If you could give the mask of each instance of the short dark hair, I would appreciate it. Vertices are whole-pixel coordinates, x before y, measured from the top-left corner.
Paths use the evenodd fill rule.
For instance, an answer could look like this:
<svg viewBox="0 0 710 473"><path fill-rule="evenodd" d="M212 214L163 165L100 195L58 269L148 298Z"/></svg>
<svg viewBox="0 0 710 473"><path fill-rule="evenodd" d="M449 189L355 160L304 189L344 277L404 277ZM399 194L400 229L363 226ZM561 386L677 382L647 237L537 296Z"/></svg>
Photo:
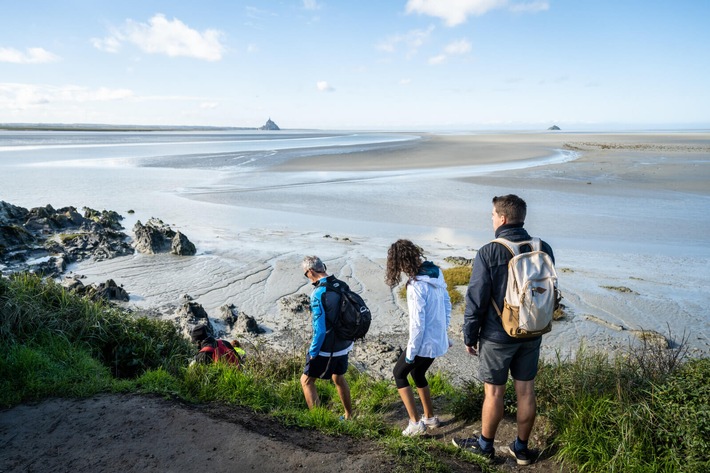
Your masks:
<svg viewBox="0 0 710 473"><path fill-rule="evenodd" d="M498 215L505 216L508 222L514 224L520 224L524 223L526 216L527 206L525 201L516 195L511 194L507 195L493 197L492 202L495 209Z"/></svg>

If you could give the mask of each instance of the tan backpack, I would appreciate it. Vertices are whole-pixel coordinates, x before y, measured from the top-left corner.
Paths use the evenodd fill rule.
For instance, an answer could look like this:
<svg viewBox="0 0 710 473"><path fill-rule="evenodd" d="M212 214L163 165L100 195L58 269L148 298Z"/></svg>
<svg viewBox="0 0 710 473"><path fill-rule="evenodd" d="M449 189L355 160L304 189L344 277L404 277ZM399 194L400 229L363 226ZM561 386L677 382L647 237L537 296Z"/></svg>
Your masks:
<svg viewBox="0 0 710 473"><path fill-rule="evenodd" d="M492 241L504 246L511 252L513 256L508 265L508 277L503 310L499 308L496 302L492 300L495 310L501 318L506 333L513 338L530 338L539 336L550 331L553 313L559 302L561 294L557 286L557 274L552 260L548 254L541 250L541 242L539 238L533 238L527 241L517 242L512 242L506 239L499 238ZM533 251L521 253L520 247L528 244Z"/></svg>

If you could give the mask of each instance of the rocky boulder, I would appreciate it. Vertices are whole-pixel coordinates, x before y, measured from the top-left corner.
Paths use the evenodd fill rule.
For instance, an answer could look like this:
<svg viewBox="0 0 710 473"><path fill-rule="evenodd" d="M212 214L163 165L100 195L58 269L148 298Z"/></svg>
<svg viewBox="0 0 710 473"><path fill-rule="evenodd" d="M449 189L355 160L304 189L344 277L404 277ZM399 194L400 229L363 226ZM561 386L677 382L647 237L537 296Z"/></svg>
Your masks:
<svg viewBox="0 0 710 473"><path fill-rule="evenodd" d="M184 256L192 256L196 254L196 248L194 244L183 234L181 232L177 231L171 242L171 253L174 254Z"/></svg>
<svg viewBox="0 0 710 473"><path fill-rule="evenodd" d="M156 218L150 218L144 226L139 220L134 226L133 231L135 236L134 245L136 251L146 254L156 254L170 251L171 253L179 255L194 255L196 251L195 247L186 236L179 232L176 232L161 220Z"/></svg>
<svg viewBox="0 0 710 473"><path fill-rule="evenodd" d="M110 279L103 283L89 285L85 286L81 280L84 276L74 275L68 275L62 280L61 285L67 289L92 300L118 301L123 302L128 302L130 298L128 293L124 290L122 286L117 285L114 280Z"/></svg>
<svg viewBox="0 0 710 473"><path fill-rule="evenodd" d="M219 310L221 319L224 321L225 325L229 327L233 333L258 335L263 333L266 331L259 326L255 318L243 312L239 312L233 304L222 305Z"/></svg>
<svg viewBox="0 0 710 473"><path fill-rule="evenodd" d="M128 302L130 298L127 292L122 287L118 285L111 279L97 285L92 285L86 292L87 296L93 299L115 300L124 302Z"/></svg>
<svg viewBox="0 0 710 473"><path fill-rule="evenodd" d="M201 304L193 301L187 301L178 308L177 315L180 319L185 319L189 325L193 325L204 324L211 325L209 321L209 317L206 311Z"/></svg>

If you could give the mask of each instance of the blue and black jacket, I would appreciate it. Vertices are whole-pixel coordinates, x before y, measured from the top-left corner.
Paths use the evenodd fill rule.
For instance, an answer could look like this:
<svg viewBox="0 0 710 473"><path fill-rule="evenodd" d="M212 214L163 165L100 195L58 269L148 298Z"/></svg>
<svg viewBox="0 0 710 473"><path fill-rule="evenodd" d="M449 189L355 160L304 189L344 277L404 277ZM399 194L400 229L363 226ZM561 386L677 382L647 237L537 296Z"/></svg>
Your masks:
<svg viewBox="0 0 710 473"><path fill-rule="evenodd" d="M328 356L332 353L337 354L346 350L352 345L352 340L344 340L337 338L332 328L340 309L340 294L336 291L327 289L325 285L327 283L332 285L337 282L344 286L346 284L331 275L314 283L315 288L311 295L311 306L313 330L313 337L308 353L311 357L315 357L319 355Z"/></svg>

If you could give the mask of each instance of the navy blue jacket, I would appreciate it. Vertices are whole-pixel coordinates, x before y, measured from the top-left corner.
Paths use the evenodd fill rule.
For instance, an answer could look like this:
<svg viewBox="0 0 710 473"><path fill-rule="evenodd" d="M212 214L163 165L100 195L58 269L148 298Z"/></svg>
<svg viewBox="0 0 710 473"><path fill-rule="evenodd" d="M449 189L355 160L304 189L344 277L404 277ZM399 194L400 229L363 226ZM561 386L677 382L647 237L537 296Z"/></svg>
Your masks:
<svg viewBox="0 0 710 473"><path fill-rule="evenodd" d="M474 261L471 277L466 296L466 305L464 316L463 330L465 346L476 347L480 338L499 343L516 343L533 340L537 338L518 339L510 337L503 329L502 322L491 302L492 297L496 302L498 307L502 308L505 295L508 277L508 264L512 257L510 251L499 243L490 242L479 249ZM496 232L496 238L504 238L514 242L530 240L530 236L521 224L507 224L499 227ZM551 248L546 242L541 241L541 249L551 257L554 264L554 256ZM527 251L524 246L522 250Z"/></svg>

